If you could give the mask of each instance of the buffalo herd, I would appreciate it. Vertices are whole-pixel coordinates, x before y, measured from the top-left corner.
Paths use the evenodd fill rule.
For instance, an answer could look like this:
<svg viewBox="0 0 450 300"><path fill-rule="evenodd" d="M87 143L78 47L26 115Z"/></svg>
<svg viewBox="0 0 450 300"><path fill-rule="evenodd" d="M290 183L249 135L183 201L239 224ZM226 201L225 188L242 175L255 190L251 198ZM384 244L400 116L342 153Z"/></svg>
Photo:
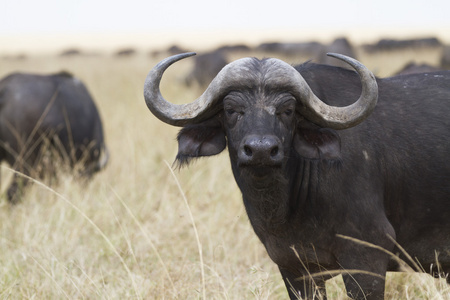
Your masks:
<svg viewBox="0 0 450 300"><path fill-rule="evenodd" d="M330 43L323 43L315 41L307 42L268 42L262 43L252 48L244 45L222 46L208 52L201 53L194 58L192 70L186 78L186 82L189 86L195 83L201 88L205 88L224 66L231 61L230 57L240 57L257 53L264 57L275 57L284 59L290 62L301 62L309 60L315 63L331 65L347 68L350 66L339 60L333 59L327 56L326 53L339 53L354 58L358 59L358 52L353 44L345 37L340 37L335 39ZM450 69L450 46L446 46L437 38L432 37L430 38L425 38L398 40L390 39L382 39L375 43L371 44L364 44L360 46L361 50L370 55L375 55L385 53L399 52L407 50L414 51L418 51L426 49L433 49L442 52L441 58L438 64L434 65L430 65L425 63L409 62L400 69L391 75L398 75L404 72L413 73L429 72L435 70L445 70ZM173 55L190 51L176 46L173 46L163 52L169 55Z"/></svg>
<svg viewBox="0 0 450 300"><path fill-rule="evenodd" d="M180 127L176 163L180 167L190 166L192 159L219 154L227 148L234 178L241 192L243 203L253 229L274 263L278 266L290 298L316 299L318 293L326 298L325 281L338 273L342 274L348 296L354 299L384 299L385 273L399 268L406 252L435 277L450 273L450 71L441 70L450 66L449 49L434 38L411 40L381 40L374 44L361 46L369 53L416 47L442 47L442 66L411 63L392 77L378 78L357 59L357 51L346 38L338 38L328 45L316 42L288 43L265 43L253 48L243 45L227 46L193 57L193 67L185 81L188 86L196 85L204 90L200 97L188 104L176 105L163 98L160 91L160 82L165 71L176 62L196 54L174 46L169 55L149 71L144 84L144 100L151 113L167 124ZM23 73L12 73L0 81L0 161L8 163L15 172L5 198L12 204L19 202L31 178L42 178L54 172L62 162L74 173L89 177L104 168L109 158L99 111L84 82L67 72L48 75ZM309 57L310 61L293 66L278 58L230 58L251 52L264 53L270 57ZM135 50L128 49L116 55L127 56L134 55ZM439 254L439 267L435 263L435 254Z"/></svg>

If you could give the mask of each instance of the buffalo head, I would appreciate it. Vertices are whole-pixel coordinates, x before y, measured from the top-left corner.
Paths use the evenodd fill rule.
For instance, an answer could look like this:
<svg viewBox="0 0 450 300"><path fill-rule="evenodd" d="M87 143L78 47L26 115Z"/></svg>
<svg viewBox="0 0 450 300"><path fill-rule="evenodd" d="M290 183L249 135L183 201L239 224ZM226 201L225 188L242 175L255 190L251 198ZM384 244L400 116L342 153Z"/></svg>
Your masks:
<svg viewBox="0 0 450 300"><path fill-rule="evenodd" d="M178 137L179 151L177 158L181 164L186 163L192 158L218 154L226 147L227 141L233 167L245 168L252 167L253 171L262 176L267 168L284 167L292 149L307 158L324 158L337 157L339 153L339 139L332 129L344 129L357 125L369 115L376 105L378 92L376 80L371 72L356 60L339 54L328 54L349 63L358 73L361 78L362 90L360 98L354 103L345 107L330 106L317 98L299 72L287 63L277 59L268 59L244 58L229 64L223 68L200 97L191 103L178 105L169 103L162 97L159 86L164 71L172 64L196 53L186 53L170 57L162 61L150 71L146 79L144 90L146 104L155 116L169 124L183 127Z"/></svg>

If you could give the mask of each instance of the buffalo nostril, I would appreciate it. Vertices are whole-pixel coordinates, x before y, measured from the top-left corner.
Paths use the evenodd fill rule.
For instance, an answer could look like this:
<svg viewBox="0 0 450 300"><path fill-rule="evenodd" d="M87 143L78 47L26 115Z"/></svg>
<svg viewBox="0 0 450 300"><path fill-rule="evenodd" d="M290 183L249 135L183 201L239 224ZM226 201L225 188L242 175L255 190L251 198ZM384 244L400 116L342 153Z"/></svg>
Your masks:
<svg viewBox="0 0 450 300"><path fill-rule="evenodd" d="M271 157L275 157L278 153L279 152L279 148L278 147L274 147L271 151L270 153Z"/></svg>
<svg viewBox="0 0 450 300"><path fill-rule="evenodd" d="M281 162L283 158L283 146L280 141L276 136L270 135L266 136L256 135L248 135L242 142L238 154L241 163L252 165L273 165L277 164Z"/></svg>
<svg viewBox="0 0 450 300"><path fill-rule="evenodd" d="M253 153L252 152L251 148L248 146L244 146L244 151L247 156L251 157Z"/></svg>

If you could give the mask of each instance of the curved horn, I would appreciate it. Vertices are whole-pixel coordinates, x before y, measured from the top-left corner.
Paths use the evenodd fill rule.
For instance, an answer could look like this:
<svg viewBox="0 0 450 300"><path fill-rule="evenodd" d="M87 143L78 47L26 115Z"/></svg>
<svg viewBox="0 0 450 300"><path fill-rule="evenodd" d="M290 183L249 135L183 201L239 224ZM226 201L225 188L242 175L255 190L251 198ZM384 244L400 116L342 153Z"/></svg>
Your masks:
<svg viewBox="0 0 450 300"><path fill-rule="evenodd" d="M144 97L147 105L151 112L162 121L175 126L183 126L187 124L194 123L207 119L222 108L215 105L218 100L220 100L230 83L234 82L233 76L227 75L229 72L233 72L240 64L230 64L224 67L214 79L202 95L193 102L179 105L170 103L163 98L161 94L159 85L164 71L172 64L182 59L195 55L194 52L175 55L165 59L159 63L151 70L147 76L144 87Z"/></svg>
<svg viewBox="0 0 450 300"><path fill-rule="evenodd" d="M341 54L331 53L327 53L327 55L341 60L352 66L360 76L362 85L362 91L358 100L349 106L341 107L330 106L321 101L311 90L308 86L302 89L307 96L305 97L303 111L301 112L305 118L318 125L334 129L344 129L352 127L358 124L368 117L375 107L378 99L378 88L376 80L373 74L361 63L354 59Z"/></svg>
<svg viewBox="0 0 450 300"><path fill-rule="evenodd" d="M248 80L247 75L252 73L250 58L241 59L229 64L223 68L200 97L191 103L178 105L167 102L161 95L159 86L164 71L173 63L187 57L195 55L195 53L184 53L164 59L150 71L146 79L144 89L144 96L147 105L154 115L164 122L176 126L183 126L190 123L195 123L207 119L220 110L221 106L215 105L232 87L243 86ZM284 62L274 59L280 62L278 71L283 72L273 79L282 84L295 81L295 90L299 93L298 97L305 105L299 108L301 114L310 121L320 126L336 129L345 129L356 125L363 121L373 110L377 102L378 94L378 89L375 77L367 68L356 60L343 55L329 53L330 56L340 59L351 65L360 76L362 84L362 94L356 102L346 107L337 107L328 105L321 101L313 92L300 73Z"/></svg>

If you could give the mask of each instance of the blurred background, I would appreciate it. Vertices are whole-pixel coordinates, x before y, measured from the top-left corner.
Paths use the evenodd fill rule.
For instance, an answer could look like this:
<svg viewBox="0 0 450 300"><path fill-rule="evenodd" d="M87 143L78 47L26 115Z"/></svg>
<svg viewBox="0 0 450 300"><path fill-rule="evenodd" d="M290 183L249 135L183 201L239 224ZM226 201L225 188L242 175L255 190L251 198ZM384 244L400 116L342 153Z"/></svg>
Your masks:
<svg viewBox="0 0 450 300"><path fill-rule="evenodd" d="M141 51L155 51L175 45L197 51L210 49L217 46L227 44L245 44L251 47L268 42L303 42L308 41L329 42L338 37L345 37L355 44L374 43L383 38L392 39L406 39L426 37L436 37L443 43L448 43L450 39L450 20L448 16L450 2L442 0L421 1L417 0L403 0L397 1L383 0L364 2L352 0L336 1L331 0L309 1L279 0L281 1L253 0L243 1L233 0L212 2L207 0L183 1L179 0L165 1L160 0L142 1L138 0L120 1L92 0L69 1L47 0L37 1L27 0L5 1L2 5L2 18L0 18L0 56L36 53L55 53L68 49L77 49L93 52L106 52L116 51L121 48L131 48Z"/></svg>

